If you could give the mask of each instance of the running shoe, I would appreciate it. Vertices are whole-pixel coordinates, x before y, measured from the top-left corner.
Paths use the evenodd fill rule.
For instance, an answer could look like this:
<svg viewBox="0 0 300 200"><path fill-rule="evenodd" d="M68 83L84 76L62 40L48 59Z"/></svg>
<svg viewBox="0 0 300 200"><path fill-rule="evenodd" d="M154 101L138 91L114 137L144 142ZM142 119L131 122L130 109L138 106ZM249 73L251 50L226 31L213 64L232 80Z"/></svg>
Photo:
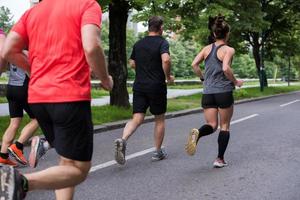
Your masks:
<svg viewBox="0 0 300 200"><path fill-rule="evenodd" d="M16 167L17 165L18 164L8 158L6 159L0 157L0 166L2 167L3 166L7 166L5 165Z"/></svg>
<svg viewBox="0 0 300 200"><path fill-rule="evenodd" d="M16 161L22 165L27 165L27 161L24 155L22 150L17 148L16 144L13 144L8 147L8 151L12 157L14 157Z"/></svg>
<svg viewBox="0 0 300 200"><path fill-rule="evenodd" d="M188 137L188 140L185 146L185 151L186 149L187 154L191 156L195 154L197 145L197 140L199 136L199 130L194 128L194 129L191 130Z"/></svg>
<svg viewBox="0 0 300 200"><path fill-rule="evenodd" d="M222 168L228 165L224 160L218 158L214 161L213 166L216 168Z"/></svg>
<svg viewBox="0 0 300 200"><path fill-rule="evenodd" d="M35 168L37 166L38 162L46 153L48 149L44 147L46 146L44 144L48 141L44 138L41 138L37 136L34 136L31 143L31 150L29 156L29 163L30 167Z"/></svg>
<svg viewBox="0 0 300 200"><path fill-rule="evenodd" d="M152 161L159 161L165 159L167 157L167 153L163 150L162 149L154 152L152 157Z"/></svg>
<svg viewBox="0 0 300 200"><path fill-rule="evenodd" d="M26 194L23 189L22 182L22 175L15 169L11 166L2 166L4 167L0 168L0 176L1 180L0 185L1 185L0 190L0 199L3 200L21 200L25 198Z"/></svg>
<svg viewBox="0 0 300 200"><path fill-rule="evenodd" d="M125 157L126 147L126 141L123 139L119 138L114 141L115 145L115 159L118 164L123 165L124 165L126 161Z"/></svg>

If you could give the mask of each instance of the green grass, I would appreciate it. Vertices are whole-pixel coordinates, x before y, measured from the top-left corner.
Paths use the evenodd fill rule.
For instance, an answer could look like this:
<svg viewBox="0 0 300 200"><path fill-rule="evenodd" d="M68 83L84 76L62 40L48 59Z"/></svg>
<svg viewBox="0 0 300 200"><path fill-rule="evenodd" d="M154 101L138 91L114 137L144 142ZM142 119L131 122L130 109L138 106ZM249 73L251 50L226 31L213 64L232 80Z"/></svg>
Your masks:
<svg viewBox="0 0 300 200"><path fill-rule="evenodd" d="M201 100L202 96L202 94L198 93L200 94L194 94L194 95L178 97L173 99L168 99L168 101L167 112L171 112L183 110L195 108L200 107Z"/></svg>
<svg viewBox="0 0 300 200"><path fill-rule="evenodd" d="M130 119L132 115L132 108L120 108L113 106L106 105L104 106L92 106L92 113L93 121L95 125L100 125L105 123L117 121L121 120ZM264 88L264 92L260 92L260 87L253 88L249 88L241 89L234 91L235 100L247 99L252 98L284 93L295 91L300 91L300 86L281 86L279 87L272 87ZM195 108L199 108L201 103L202 94L194 94L194 95L179 97L172 99L168 100L167 112L171 112ZM5 131L9 124L9 116L0 117L0 139ZM21 127L19 131L23 128L25 124L29 122L30 120L26 114L23 120ZM41 134L41 132L39 129L38 133ZM149 115L149 112L146 114Z"/></svg>
<svg viewBox="0 0 300 200"><path fill-rule="evenodd" d="M104 96L108 96L110 95L108 91L106 91L103 89L92 89L91 94L92 98L100 98ZM130 87L127 88L128 92L128 93L132 93L132 88Z"/></svg>
<svg viewBox="0 0 300 200"><path fill-rule="evenodd" d="M131 108L125 109L127 108L119 108L115 106L112 106L107 105L103 106L92 106L92 111L93 123L96 125L101 125L101 124L110 122L117 121L130 118L132 114L132 112Z"/></svg>
<svg viewBox="0 0 300 200"><path fill-rule="evenodd" d="M1 116L0 119L0 142L2 139L2 137L7 127L9 126L10 118L9 116ZM26 124L30 122L30 117L29 119L28 115L24 115L24 117L23 117L21 125L17 133L16 138L18 138L22 129ZM40 128L39 128L36 133L37 134L42 134L42 132Z"/></svg>
<svg viewBox="0 0 300 200"><path fill-rule="evenodd" d="M0 103L7 103L7 101L6 97L0 97Z"/></svg>
<svg viewBox="0 0 300 200"><path fill-rule="evenodd" d="M168 85L168 88L171 89L199 89L203 87L202 84L198 83L200 84L183 85L175 85L177 84L173 85Z"/></svg>
<svg viewBox="0 0 300 200"><path fill-rule="evenodd" d="M265 91L261 92L259 87L251 88L240 89L235 91L234 94L235 101L236 100L245 99L249 98L253 98L267 96L277 94L285 93L295 91L300 90L300 86L280 86L276 87L270 87L264 88L264 90Z"/></svg>
<svg viewBox="0 0 300 200"><path fill-rule="evenodd" d="M7 77L3 76L0 77L0 82L7 83L8 79Z"/></svg>
<svg viewBox="0 0 300 200"><path fill-rule="evenodd" d="M109 96L109 92L102 89L92 89L91 94L92 98L100 98L104 96Z"/></svg>
<svg viewBox="0 0 300 200"><path fill-rule="evenodd" d="M109 92L102 89L92 89L91 94L92 98L100 98L105 96L109 96ZM6 97L4 97L0 96L0 103L7 103L7 101ZM132 93L132 88L128 88L128 92L131 93Z"/></svg>

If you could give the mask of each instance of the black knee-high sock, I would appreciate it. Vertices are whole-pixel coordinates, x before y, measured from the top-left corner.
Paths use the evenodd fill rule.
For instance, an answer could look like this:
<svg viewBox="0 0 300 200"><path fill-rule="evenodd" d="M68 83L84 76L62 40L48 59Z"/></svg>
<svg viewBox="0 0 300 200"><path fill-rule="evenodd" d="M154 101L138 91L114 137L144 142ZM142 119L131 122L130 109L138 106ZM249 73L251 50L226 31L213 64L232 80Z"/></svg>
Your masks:
<svg viewBox="0 0 300 200"><path fill-rule="evenodd" d="M218 158L223 159L224 159L224 154L226 150L229 140L230 136L230 132L228 131L220 131L218 138L218 146L219 144L218 153Z"/></svg>
<svg viewBox="0 0 300 200"><path fill-rule="evenodd" d="M199 136L197 140L197 143L198 141L200 138L200 137L212 134L214 131L212 126L207 124L204 125L198 129L199 131Z"/></svg>

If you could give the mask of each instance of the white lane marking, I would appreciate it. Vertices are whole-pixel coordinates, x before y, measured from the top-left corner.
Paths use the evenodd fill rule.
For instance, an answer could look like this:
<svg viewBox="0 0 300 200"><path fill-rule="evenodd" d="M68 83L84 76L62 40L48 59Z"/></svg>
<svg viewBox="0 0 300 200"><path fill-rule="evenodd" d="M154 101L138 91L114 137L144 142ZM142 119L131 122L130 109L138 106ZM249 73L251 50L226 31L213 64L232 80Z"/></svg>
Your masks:
<svg viewBox="0 0 300 200"><path fill-rule="evenodd" d="M259 116L259 114L254 114L249 116L233 121L230 123L231 125L244 121L254 117Z"/></svg>
<svg viewBox="0 0 300 200"><path fill-rule="evenodd" d="M259 114L252 114L254 115L247 116L243 118L233 121L230 123L232 125L246 120L254 117L259 116ZM220 129L220 126L218 126L218 129Z"/></svg>
<svg viewBox="0 0 300 200"><path fill-rule="evenodd" d="M280 105L280 107L284 107L289 105L300 101L298 98L297 100L295 100L291 102L290 102Z"/></svg>
<svg viewBox="0 0 300 200"><path fill-rule="evenodd" d="M149 153L155 151L155 147L153 147L136 153L131 154L127 156L126 157L126 161ZM107 167L117 164L116 161L112 160L114 161L109 161L102 164L101 164L94 166L90 169L90 173Z"/></svg>
<svg viewBox="0 0 300 200"><path fill-rule="evenodd" d="M112 161L105 162L105 163L94 166L90 169L89 173L94 172L101 169L109 167L113 165L117 164L116 161L112 160ZM153 147L151 148L126 156L126 161L132 159L149 153L155 151L155 148ZM254 117L258 116L258 114L254 114L249 116L230 122L232 123L230 124L235 124L246 120Z"/></svg>

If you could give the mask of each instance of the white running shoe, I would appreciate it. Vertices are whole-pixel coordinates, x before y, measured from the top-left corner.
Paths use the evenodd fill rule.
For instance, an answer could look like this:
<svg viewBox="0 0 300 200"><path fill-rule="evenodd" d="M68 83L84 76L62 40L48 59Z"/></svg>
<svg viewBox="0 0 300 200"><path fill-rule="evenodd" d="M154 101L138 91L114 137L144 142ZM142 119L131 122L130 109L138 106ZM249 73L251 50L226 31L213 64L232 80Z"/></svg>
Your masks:
<svg viewBox="0 0 300 200"><path fill-rule="evenodd" d="M34 136L31 143L31 150L29 156L29 163L30 167L35 168L37 166L38 162L46 153L49 149L50 145L49 145L47 140L45 138L41 138L38 136ZM44 147L47 146L48 148ZM47 145L44 144L48 143L47 144Z"/></svg>
<svg viewBox="0 0 300 200"><path fill-rule="evenodd" d="M222 168L228 165L225 161L218 158L214 161L213 166L216 168Z"/></svg>

